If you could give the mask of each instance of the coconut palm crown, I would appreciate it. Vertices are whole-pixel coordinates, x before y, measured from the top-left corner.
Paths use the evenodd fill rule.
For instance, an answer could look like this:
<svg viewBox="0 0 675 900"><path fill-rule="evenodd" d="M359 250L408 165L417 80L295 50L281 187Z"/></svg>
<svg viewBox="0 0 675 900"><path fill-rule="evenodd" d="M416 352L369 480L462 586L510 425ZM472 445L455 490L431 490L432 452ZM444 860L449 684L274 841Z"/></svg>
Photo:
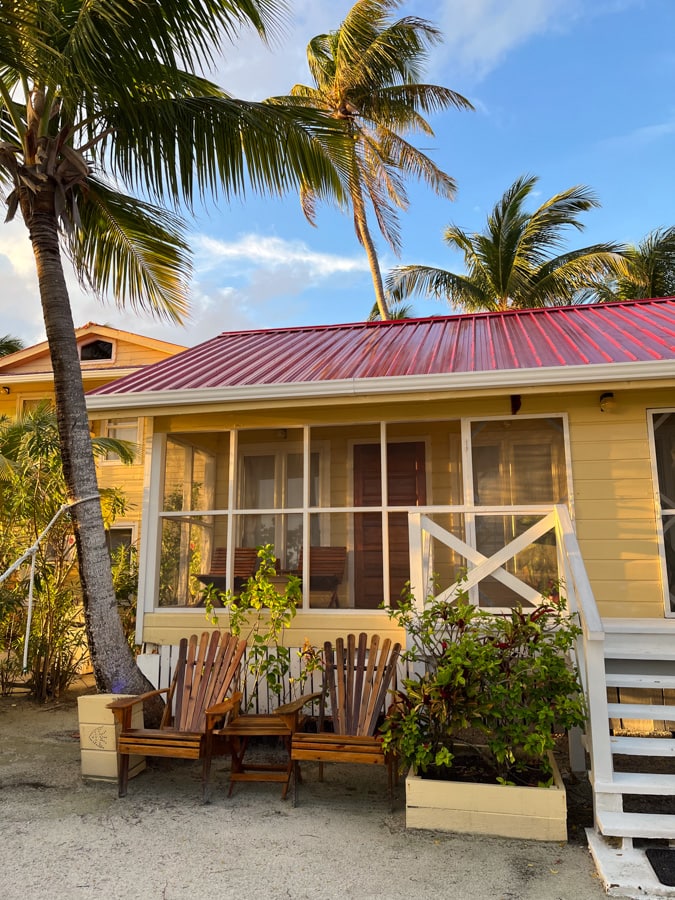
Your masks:
<svg viewBox="0 0 675 900"><path fill-rule="evenodd" d="M251 26L264 38L284 0L94 0L13 0L0 6L0 189L8 208L7 219L20 215L27 228L35 259L40 298L52 363L62 461L73 515L88 638L99 689L137 693L147 687L127 646L116 609L70 302L64 276L62 253L69 257L82 284L102 297L179 322L187 314L190 254L177 208L181 204L189 210L215 189L226 199L247 189L278 193L309 183L319 196L340 196L339 150L327 162L322 149L339 130L309 112L238 101L202 76L241 28Z"/></svg>
<svg viewBox="0 0 675 900"><path fill-rule="evenodd" d="M397 210L409 207L405 179L410 176L424 180L438 195L451 199L455 192L455 181L434 164L431 159L405 139L405 135L416 132L433 136L433 131L425 116L448 108L473 109L470 101L446 87L418 82L428 49L440 40L440 32L426 20L411 15L393 20L389 14L400 5L400 0L357 0L337 30L314 37L308 44L307 55L313 85L296 84L291 90L291 97L270 98L275 102L288 103L292 97L296 104L324 112L341 124L348 137L351 150L348 202L352 210L356 234L367 254L381 319L389 316L375 244L368 224L367 207L371 207L380 231L389 245L397 254L400 250L400 234ZM305 183L300 195L306 217L313 223L317 195L311 184Z"/></svg>
<svg viewBox="0 0 675 900"><path fill-rule="evenodd" d="M587 187L579 185L555 195L529 214L523 207L539 180L533 176L520 176L505 193L488 217L486 229L478 233L469 233L454 225L447 226L443 238L450 247L463 253L466 273L460 274L429 266L410 265L393 268L387 279L387 287L395 301L415 293L426 294L469 312L565 305L588 301L583 292L593 281L625 271L624 247L614 243L601 243L557 254L563 247L566 228L583 229L579 214L598 206L598 201Z"/></svg>
<svg viewBox="0 0 675 900"><path fill-rule="evenodd" d="M675 296L675 227L657 228L652 231L636 245L629 245L626 249L626 268L622 273L599 284L590 292L590 298L598 301L625 300Z"/></svg>

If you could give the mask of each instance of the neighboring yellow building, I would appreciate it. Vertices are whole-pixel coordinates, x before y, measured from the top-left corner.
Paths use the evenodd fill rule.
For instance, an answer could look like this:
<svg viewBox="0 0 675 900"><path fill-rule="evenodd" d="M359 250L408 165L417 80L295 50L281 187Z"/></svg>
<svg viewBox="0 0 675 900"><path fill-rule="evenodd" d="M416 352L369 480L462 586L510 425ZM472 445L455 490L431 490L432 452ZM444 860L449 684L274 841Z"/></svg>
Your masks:
<svg viewBox="0 0 675 900"><path fill-rule="evenodd" d="M162 361L184 350L184 346L163 341L93 323L89 323L75 331L85 391L90 391L121 377L129 375L150 364ZM96 434L132 441L140 446L136 462L131 466L122 465L114 455L97 462L100 487L122 487L128 502L128 514L117 520L110 533L111 547L138 540L143 482L143 456L140 451L144 438L142 423L134 413L98 420L93 427ZM0 414L14 418L46 399L54 400L53 375L48 345L46 341L0 358Z"/></svg>

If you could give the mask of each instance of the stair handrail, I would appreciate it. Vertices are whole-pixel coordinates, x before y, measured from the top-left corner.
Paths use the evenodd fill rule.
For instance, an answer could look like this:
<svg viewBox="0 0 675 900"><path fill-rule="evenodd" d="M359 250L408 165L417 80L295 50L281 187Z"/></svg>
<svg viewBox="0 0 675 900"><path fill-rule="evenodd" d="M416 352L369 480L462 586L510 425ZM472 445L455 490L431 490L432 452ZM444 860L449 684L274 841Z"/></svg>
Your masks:
<svg viewBox="0 0 675 900"><path fill-rule="evenodd" d="M587 700L588 712L586 732L592 782L600 781L606 783L613 781L613 760L609 734L605 660L605 631L585 567L568 507L560 504L555 506L556 520L556 537L559 550L559 564L563 579L563 588L567 598L569 611L578 614L582 631L576 647L576 662Z"/></svg>
<svg viewBox="0 0 675 900"><path fill-rule="evenodd" d="M580 622L588 640L604 641L605 631L585 567L569 511L566 505L559 504L555 505L556 522L556 533L559 546L563 551L563 570L566 576L566 590L571 610L579 615Z"/></svg>

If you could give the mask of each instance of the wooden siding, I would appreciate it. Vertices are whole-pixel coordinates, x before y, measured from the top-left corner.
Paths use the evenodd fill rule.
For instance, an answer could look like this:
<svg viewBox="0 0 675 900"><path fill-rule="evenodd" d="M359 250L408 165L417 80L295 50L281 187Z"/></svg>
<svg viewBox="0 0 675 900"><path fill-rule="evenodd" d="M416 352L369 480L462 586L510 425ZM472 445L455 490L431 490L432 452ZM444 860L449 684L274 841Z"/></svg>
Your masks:
<svg viewBox="0 0 675 900"><path fill-rule="evenodd" d="M570 437L575 498L575 520L580 547L601 615L623 617L662 617L664 613L663 587L661 581L653 483L646 409L668 405L672 400L672 392L644 389L616 392L616 408L610 413L600 413L597 393L575 398L576 402L570 404Z"/></svg>
<svg viewBox="0 0 675 900"><path fill-rule="evenodd" d="M394 641L404 641L404 631L395 627L385 612L365 613L346 611L325 613L320 611L297 613L291 626L284 634L284 643L290 647L301 647L306 638L315 646L321 646L324 641L348 634L364 631L370 635L376 633L383 637L388 637ZM221 616L217 626L210 625L203 612L184 611L174 612L164 611L144 614L144 643L177 644L181 638L215 628L227 629L227 616Z"/></svg>

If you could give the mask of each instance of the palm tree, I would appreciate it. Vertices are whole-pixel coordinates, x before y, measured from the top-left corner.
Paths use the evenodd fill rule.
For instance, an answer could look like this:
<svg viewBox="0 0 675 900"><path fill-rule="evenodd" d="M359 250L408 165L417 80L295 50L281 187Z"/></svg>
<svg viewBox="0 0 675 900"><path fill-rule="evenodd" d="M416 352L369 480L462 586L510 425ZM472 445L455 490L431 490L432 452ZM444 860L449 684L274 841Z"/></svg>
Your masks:
<svg viewBox="0 0 675 900"><path fill-rule="evenodd" d="M397 302L393 304L388 304L388 318L391 320L397 320L411 318L415 316L413 305L408 303ZM380 309L376 301L372 307L368 317L367 321L378 321L382 320Z"/></svg>
<svg viewBox="0 0 675 900"><path fill-rule="evenodd" d="M443 239L451 248L460 250L464 256L466 274L458 274L429 266L411 265L394 268L387 278L387 287L396 301L413 293L427 294L468 311L499 310L564 305L580 302L585 288L596 279L623 271L625 262L621 245L606 242L552 256L552 252L562 247L564 228L571 227L582 230L583 226L578 220L579 214L600 205L586 186L575 186L550 198L531 214L524 210L524 204L538 182L535 176L521 176L505 193L488 218L486 229L480 233L469 233L454 225L447 226Z"/></svg>
<svg viewBox="0 0 675 900"><path fill-rule="evenodd" d="M455 181L435 165L427 156L404 139L403 134L414 132L434 135L424 115L448 108L473 109L470 101L446 87L419 83L421 68L428 47L440 41L440 32L423 18L407 16L394 21L388 15L399 4L399 0L357 0L338 30L314 37L308 44L307 55L313 86L297 84L290 91L297 104L324 112L340 123L349 139L349 197L356 234L367 255L381 319L389 317L377 253L368 223L367 206L369 202L382 235L396 253L401 249L397 209L408 209L404 178L411 175L425 180L439 195L451 199L455 192ZM305 215L313 224L316 194L311 184L303 184L301 199ZM273 102L289 103L290 97L278 97Z"/></svg>
<svg viewBox="0 0 675 900"><path fill-rule="evenodd" d="M607 279L597 284L589 293L591 299L602 301L638 299L675 296L675 227L654 229L637 245L629 245L626 250L626 266L624 271L616 277Z"/></svg>
<svg viewBox="0 0 675 900"><path fill-rule="evenodd" d="M142 3L120 3L115 0L15 0L0 7L0 182L11 219L18 211L27 227L35 258L41 303L53 368L62 461L74 522L88 639L98 687L110 691L138 692L147 686L125 641L115 603L70 304L64 276L62 251L69 257L81 282L97 293L179 322L186 311L190 256L176 208L182 201L189 207L219 185L226 198L247 188L278 193L308 182L323 195L340 194L334 160L325 164L318 148L329 141L329 127L294 111L235 100L196 72L203 71L240 27L251 25L264 36L282 0L148 0Z"/></svg>
<svg viewBox="0 0 675 900"><path fill-rule="evenodd" d="M0 357L8 355L23 349L25 345L22 339L8 334L0 336Z"/></svg>

